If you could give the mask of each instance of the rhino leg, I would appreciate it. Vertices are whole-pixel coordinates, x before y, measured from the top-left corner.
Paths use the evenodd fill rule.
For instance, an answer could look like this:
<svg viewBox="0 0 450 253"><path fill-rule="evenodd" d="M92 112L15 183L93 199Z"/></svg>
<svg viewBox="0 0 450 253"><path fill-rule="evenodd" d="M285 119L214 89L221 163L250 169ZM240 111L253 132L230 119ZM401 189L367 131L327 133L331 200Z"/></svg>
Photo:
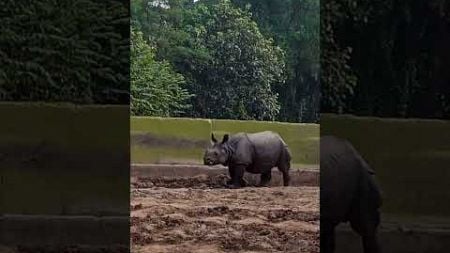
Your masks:
<svg viewBox="0 0 450 253"><path fill-rule="evenodd" d="M245 167L243 166L230 166L229 169L231 180L230 188L236 188L245 187L246 183L243 177L245 169Z"/></svg>
<svg viewBox="0 0 450 253"><path fill-rule="evenodd" d="M262 187L264 187L268 185L271 179L271 171L269 171L265 173L262 173L260 178L260 182L259 186Z"/></svg>
<svg viewBox="0 0 450 253"><path fill-rule="evenodd" d="M371 177L365 175L360 178L360 186L357 195L357 199L353 204L351 209L349 221L353 230L360 235L363 243L364 253L378 253L381 251L379 243L378 244L377 233L378 227L380 223L380 213L378 209L380 205L381 201L379 193Z"/></svg>
<svg viewBox="0 0 450 253"><path fill-rule="evenodd" d="M335 249L335 229L336 223L333 222L329 220L321 220L320 233L320 246L321 252L326 253L333 253Z"/></svg>
<svg viewBox="0 0 450 253"><path fill-rule="evenodd" d="M380 253L380 249L376 235L371 235L373 236L363 236L362 238L364 253Z"/></svg>
<svg viewBox="0 0 450 253"><path fill-rule="evenodd" d="M247 181L244 179L241 180L241 185L242 187L246 187L247 185ZM228 185L232 185L232 179L231 179L227 181L226 184Z"/></svg>
<svg viewBox="0 0 450 253"><path fill-rule="evenodd" d="M283 177L283 185L285 186L289 186L290 179L289 170L290 167L289 164L282 164L278 166L279 171L282 173Z"/></svg>
<svg viewBox="0 0 450 253"><path fill-rule="evenodd" d="M233 179L235 176L235 168L229 167L229 169L230 179L225 183L228 185L232 185L233 183ZM247 184L246 180L242 178L240 184L241 182L241 187L246 187L247 185Z"/></svg>
<svg viewBox="0 0 450 253"><path fill-rule="evenodd" d="M284 171L282 172L283 176L283 182L284 186L289 186L290 178L289 172L288 171Z"/></svg>
<svg viewBox="0 0 450 253"><path fill-rule="evenodd" d="M227 185L231 185L233 181L234 175L234 167L233 169L230 165L229 170L230 179L226 182Z"/></svg>
<svg viewBox="0 0 450 253"><path fill-rule="evenodd" d="M359 215L355 220L355 217L351 217L350 222L352 229L360 235L362 240L363 245L364 253L377 253L381 252L377 237L377 229L379 222L379 215L378 210L370 212L370 211L363 213L365 214Z"/></svg>
<svg viewBox="0 0 450 253"><path fill-rule="evenodd" d="M378 241L376 230L376 228L374 228L369 231L365 231L361 229L361 225L362 224L355 224L351 222L350 222L352 227L361 237L362 243L363 245L364 253L380 253L380 247ZM363 224L362 226L367 226L367 224ZM364 222L364 223L370 221L361 221Z"/></svg>

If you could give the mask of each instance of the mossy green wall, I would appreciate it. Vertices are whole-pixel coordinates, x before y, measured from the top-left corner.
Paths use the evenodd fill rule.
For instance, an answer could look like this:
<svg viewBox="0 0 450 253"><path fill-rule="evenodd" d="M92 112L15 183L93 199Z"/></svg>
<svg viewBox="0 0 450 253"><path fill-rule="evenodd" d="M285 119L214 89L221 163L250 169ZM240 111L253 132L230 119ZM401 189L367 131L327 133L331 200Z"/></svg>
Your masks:
<svg viewBox="0 0 450 253"><path fill-rule="evenodd" d="M0 103L0 116L3 120L0 126L0 165L2 181L0 213L36 214L96 214L100 213L121 214L126 214L128 210L129 193L124 190L129 188L129 108L125 106L77 106L65 104L13 103Z"/></svg>
<svg viewBox="0 0 450 253"><path fill-rule="evenodd" d="M106 106L78 106L67 104L11 103L0 103L0 114L3 119L0 125L0 136L1 144L12 143L34 144L43 142L43 141L57 145L63 148L68 147L72 149L77 148L81 149L86 148L112 149L118 147L123 147L124 141L128 141L121 138L117 138L117 127L125 128L127 123L124 119L128 118L128 107L124 106L114 106L110 105Z"/></svg>
<svg viewBox="0 0 450 253"><path fill-rule="evenodd" d="M332 115L326 114L321 116L321 135L334 135L348 139L376 171L378 180L384 194L383 210L387 213L416 216L417 215L437 215L448 216L450 212L450 193L449 189L450 175L450 122L438 120L418 120L412 119L406 120Z"/></svg>
<svg viewBox="0 0 450 253"><path fill-rule="evenodd" d="M279 133L289 146L293 155L293 162L295 166L300 166L317 167L319 158L318 148L319 136L319 125L315 124L303 124L272 122L250 121L220 120L177 118L133 117L132 117L131 120L131 159L133 163L183 162L197 163L201 163L204 150L209 144L211 132L216 134L217 138L221 138L224 133L249 132L256 132L270 130ZM173 143L187 141L196 142L191 146L178 146L175 144L166 143L166 146L158 146L139 143L134 141L136 136L147 134L155 138L163 139Z"/></svg>

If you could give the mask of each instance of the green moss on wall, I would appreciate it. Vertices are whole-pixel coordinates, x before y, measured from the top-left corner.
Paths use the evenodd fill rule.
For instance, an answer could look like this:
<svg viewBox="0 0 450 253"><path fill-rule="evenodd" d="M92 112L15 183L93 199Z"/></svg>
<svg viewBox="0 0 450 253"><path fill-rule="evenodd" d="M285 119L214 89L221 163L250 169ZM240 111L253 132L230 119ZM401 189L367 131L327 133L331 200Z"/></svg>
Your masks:
<svg viewBox="0 0 450 253"><path fill-rule="evenodd" d="M249 121L221 120L190 119L186 118L164 118L142 117L132 117L131 122L131 160L135 163L154 163L171 161L176 162L192 162L201 163L204 149L209 144L211 131L215 133L220 138L225 133L248 132L255 132L271 130L279 133L289 146L293 155L293 165L299 167L305 166L312 167L317 167L319 156L318 152L319 132L319 125L315 124L302 124L271 122Z"/></svg>
<svg viewBox="0 0 450 253"><path fill-rule="evenodd" d="M450 122L437 120L422 120L410 119L406 120L394 119L386 119L366 117L342 116L327 114L321 116L321 135L333 135L348 139L376 171L379 183L382 188L384 197L383 208L384 212L406 215L450 215L450 194L448 190L450 177Z"/></svg>
<svg viewBox="0 0 450 253"><path fill-rule="evenodd" d="M129 110L127 106L76 106L68 104L14 103L0 103L0 113L2 120L0 127L0 167L2 179L1 197L4 205L0 205L0 213L41 214L98 214L105 211L111 214L124 214L128 212L129 193L122 190L129 188Z"/></svg>

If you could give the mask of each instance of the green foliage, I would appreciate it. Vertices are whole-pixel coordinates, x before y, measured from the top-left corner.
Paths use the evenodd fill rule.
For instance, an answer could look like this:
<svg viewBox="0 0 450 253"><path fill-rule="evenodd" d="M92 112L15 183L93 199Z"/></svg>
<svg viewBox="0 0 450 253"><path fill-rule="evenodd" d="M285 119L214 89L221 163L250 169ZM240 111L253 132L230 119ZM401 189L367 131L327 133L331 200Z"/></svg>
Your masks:
<svg viewBox="0 0 450 253"><path fill-rule="evenodd" d="M448 1L443 0L423 1L371 1L367 0L353 1L324 1L321 7L322 27L322 88L323 92L322 109L326 112L340 112L379 116L401 117L450 118L450 89L448 84L450 75L447 70L450 63L450 56L448 49L450 38L448 31L450 10Z"/></svg>
<svg viewBox="0 0 450 253"><path fill-rule="evenodd" d="M317 122L319 105L319 57L320 53L319 32L319 0L288 0L280 1L260 0L202 0L194 2L190 0L169 0L163 1L135 0L132 4L132 24L143 33L145 40L155 47L155 58L159 60L167 60L177 72L185 77L186 87L194 96L190 101L193 107L188 111L187 116L200 117L238 119L275 120L298 122Z"/></svg>
<svg viewBox="0 0 450 253"><path fill-rule="evenodd" d="M251 20L251 14L234 6L228 1L202 1L195 3L188 1L166 1L169 8L145 4L149 1L136 1L133 11L133 22L143 33L145 38L156 47L155 55L156 59L166 60L172 64L178 73L182 74L186 79L186 86L190 93L195 94L191 99L192 109L188 111L188 116L214 118L275 120L280 108L276 88L284 83L284 55L282 50L274 44L273 40L268 39L261 34L256 23Z"/></svg>
<svg viewBox="0 0 450 253"><path fill-rule="evenodd" d="M154 49L144 41L141 32L132 30L131 35L131 115L161 116L172 116L181 114L185 109L190 108L185 101L192 96L181 86L185 83L182 75L175 72L170 65L170 64L164 61L161 62L154 59Z"/></svg>
<svg viewBox="0 0 450 253"><path fill-rule="evenodd" d="M337 1L329 1L321 5L321 80L321 95L322 109L331 108L341 113L346 106L346 98L352 94L356 84L356 77L349 65L349 62L352 51L352 47L343 47L336 42L336 28L342 21L345 17L345 13L343 13L346 6Z"/></svg>
<svg viewBox="0 0 450 253"><path fill-rule="evenodd" d="M284 83L284 55L282 50L274 44L273 40L265 38L260 32L256 23L252 21L249 13L233 6L229 1L219 1L218 3L210 6L202 4L196 5L191 14L191 19L186 22L194 24L188 27L188 31L196 42L196 47L207 52L209 57L208 61L195 64L190 72L191 76L195 79L190 88L198 92L196 97L193 101L196 110L193 116L202 116L218 118L243 119L274 120L280 109L277 99L278 95L274 90L274 86Z"/></svg>
<svg viewBox="0 0 450 253"><path fill-rule="evenodd" d="M128 93L129 72L128 65L129 60L128 47L129 30L128 11L124 3L117 1L94 1L90 0L74 1L63 0L59 1L48 0L38 1L17 1L8 0L0 2L0 67L0 100L42 101L69 101L79 103L128 103Z"/></svg>
<svg viewBox="0 0 450 253"><path fill-rule="evenodd" d="M278 120L297 122L316 122L318 118L320 86L319 85L319 59L320 54L319 31L319 1L315 0L285 0L281 1L263 0L233 0L233 2L243 9L247 8L253 13L252 17L257 23L264 35L274 38L275 42L286 52L286 85L277 88L280 95L279 99L281 108Z"/></svg>

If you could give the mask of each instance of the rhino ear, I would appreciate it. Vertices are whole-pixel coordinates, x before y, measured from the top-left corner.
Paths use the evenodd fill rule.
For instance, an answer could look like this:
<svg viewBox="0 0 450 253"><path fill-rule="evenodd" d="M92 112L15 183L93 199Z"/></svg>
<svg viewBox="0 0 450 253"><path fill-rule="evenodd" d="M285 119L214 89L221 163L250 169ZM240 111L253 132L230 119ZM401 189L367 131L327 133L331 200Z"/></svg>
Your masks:
<svg viewBox="0 0 450 253"><path fill-rule="evenodd" d="M215 138L213 132L211 135L211 139L213 143L217 143L217 139Z"/></svg>
<svg viewBox="0 0 450 253"><path fill-rule="evenodd" d="M228 133L227 135L226 133L223 137L222 144L228 141L229 137Z"/></svg>

